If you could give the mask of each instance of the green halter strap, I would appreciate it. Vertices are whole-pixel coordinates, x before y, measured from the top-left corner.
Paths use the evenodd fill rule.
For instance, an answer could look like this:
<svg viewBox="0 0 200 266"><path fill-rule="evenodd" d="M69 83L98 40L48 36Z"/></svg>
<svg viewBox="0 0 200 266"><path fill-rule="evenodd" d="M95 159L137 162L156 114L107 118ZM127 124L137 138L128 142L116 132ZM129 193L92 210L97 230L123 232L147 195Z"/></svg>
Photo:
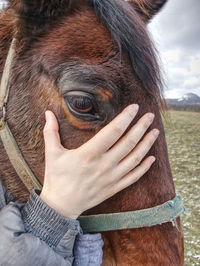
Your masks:
<svg viewBox="0 0 200 266"><path fill-rule="evenodd" d="M146 209L116 213L105 214L85 216L80 216L78 219L83 230L83 232L89 233L92 232L99 232L115 230L128 229L146 227L150 227L155 225L162 224L167 222L171 222L178 228L176 221L176 218L180 216L181 214L185 212L185 208L183 204L180 196L178 194L175 198L155 207Z"/></svg>

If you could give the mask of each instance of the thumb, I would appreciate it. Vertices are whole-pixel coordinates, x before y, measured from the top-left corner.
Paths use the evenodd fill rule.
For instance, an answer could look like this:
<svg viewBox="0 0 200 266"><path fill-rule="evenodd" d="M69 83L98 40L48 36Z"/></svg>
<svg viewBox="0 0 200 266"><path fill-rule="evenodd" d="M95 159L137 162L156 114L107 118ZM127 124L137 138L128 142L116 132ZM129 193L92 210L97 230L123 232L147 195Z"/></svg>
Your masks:
<svg viewBox="0 0 200 266"><path fill-rule="evenodd" d="M45 144L45 149L46 153L51 153L57 151L59 151L64 148L63 147L60 140L60 136L58 130L59 130L59 126L56 118L53 112L49 111L47 111L45 112L45 116L46 122L43 131L44 138Z"/></svg>

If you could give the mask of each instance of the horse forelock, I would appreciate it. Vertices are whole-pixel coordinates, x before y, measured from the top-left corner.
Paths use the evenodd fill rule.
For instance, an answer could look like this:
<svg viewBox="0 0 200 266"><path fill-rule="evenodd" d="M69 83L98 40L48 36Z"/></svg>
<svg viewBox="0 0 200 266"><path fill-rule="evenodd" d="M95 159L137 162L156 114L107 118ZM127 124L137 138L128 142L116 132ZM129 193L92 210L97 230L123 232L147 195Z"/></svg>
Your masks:
<svg viewBox="0 0 200 266"><path fill-rule="evenodd" d="M122 52L122 50L126 50L129 56L132 67L134 71L138 77L147 95L151 97L152 101L160 107L164 106L163 105L163 100L162 91L163 87L161 75L158 62L158 57L157 52L150 38L147 30L146 25L142 20L140 16L129 3L122 0L87 0L87 1L104 23L111 33L118 45L120 52Z"/></svg>

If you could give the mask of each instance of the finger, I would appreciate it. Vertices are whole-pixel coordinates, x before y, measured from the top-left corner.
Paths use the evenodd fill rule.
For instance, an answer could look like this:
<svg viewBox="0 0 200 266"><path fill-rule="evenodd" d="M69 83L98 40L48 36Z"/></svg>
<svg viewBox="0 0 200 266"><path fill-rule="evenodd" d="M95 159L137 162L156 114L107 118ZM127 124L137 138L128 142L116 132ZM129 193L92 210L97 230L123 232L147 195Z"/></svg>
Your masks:
<svg viewBox="0 0 200 266"><path fill-rule="evenodd" d="M137 166L139 165L142 160L149 151L157 138L159 134L159 130L155 129L154 129L145 136L144 138L130 154L120 162L116 168L116 170L120 177L125 175Z"/></svg>
<svg viewBox="0 0 200 266"><path fill-rule="evenodd" d="M118 181L118 182L114 187L114 194L115 194L129 186L138 181L150 168L154 162L155 161L155 157L154 156L150 156L144 160L141 164Z"/></svg>
<svg viewBox="0 0 200 266"><path fill-rule="evenodd" d="M45 151L48 153L60 150L61 149L63 149L63 146L61 145L59 131L58 133L59 127L59 126L56 118L53 112L49 111L46 111L45 114L46 122L43 131L44 138L45 144Z"/></svg>
<svg viewBox="0 0 200 266"><path fill-rule="evenodd" d="M119 142L114 145L107 153L108 158L112 158L111 159L113 163L117 163L133 150L133 149L137 144L139 141L143 136L146 131L152 123L154 118L154 114L150 113L147 113L133 126L123 138L119 140Z"/></svg>
<svg viewBox="0 0 200 266"><path fill-rule="evenodd" d="M92 156L97 156L107 151L123 134L128 127L129 125L136 115L138 110L139 106L135 104L134 104L127 107L117 116L107 125L102 129L92 138L87 142L80 147L81 148L83 152L87 152L87 154L92 154Z"/></svg>

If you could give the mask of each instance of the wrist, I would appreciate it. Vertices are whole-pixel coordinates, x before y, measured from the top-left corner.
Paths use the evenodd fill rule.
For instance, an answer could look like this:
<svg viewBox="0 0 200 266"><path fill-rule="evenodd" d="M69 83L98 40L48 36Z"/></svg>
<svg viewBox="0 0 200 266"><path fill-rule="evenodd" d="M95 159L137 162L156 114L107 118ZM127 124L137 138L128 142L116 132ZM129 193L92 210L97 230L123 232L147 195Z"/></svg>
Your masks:
<svg viewBox="0 0 200 266"><path fill-rule="evenodd" d="M63 203L61 204L57 202L57 199L54 199L54 197L47 196L48 194L42 191L39 197L50 207L55 210L58 214L68 218L75 219L77 219L79 217L80 213L75 213L73 209L68 206L61 206L65 204Z"/></svg>

